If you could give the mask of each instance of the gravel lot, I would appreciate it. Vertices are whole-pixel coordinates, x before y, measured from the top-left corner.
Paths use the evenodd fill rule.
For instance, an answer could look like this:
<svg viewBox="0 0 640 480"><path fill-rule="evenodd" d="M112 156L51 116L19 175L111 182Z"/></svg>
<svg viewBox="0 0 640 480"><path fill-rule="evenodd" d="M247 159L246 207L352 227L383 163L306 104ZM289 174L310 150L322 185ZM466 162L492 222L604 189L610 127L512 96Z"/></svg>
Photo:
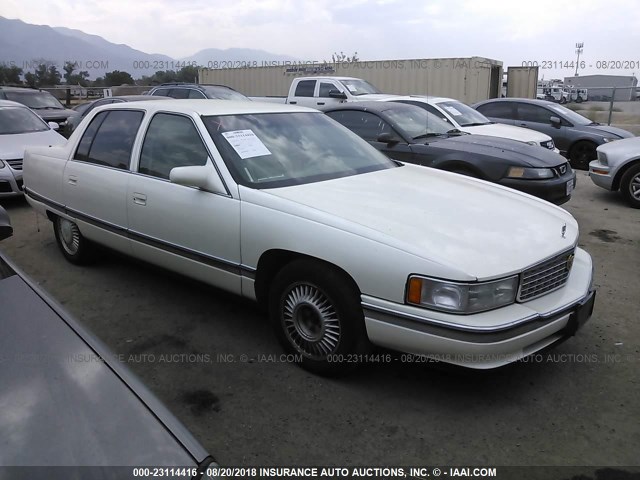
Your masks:
<svg viewBox="0 0 640 480"><path fill-rule="evenodd" d="M640 463L640 317L640 210L629 209L619 196L595 187L584 172L578 172L578 186L571 201L565 207L580 221L580 244L594 257L598 295L593 319L576 336L542 357L489 372L466 371L425 364L392 363L367 366L347 378L329 379L312 375L279 358L281 351L262 314L249 302L109 252L93 267L76 267L66 262L56 246L50 222L35 214L24 200L2 201L12 219L16 234L1 247L18 265L117 353L126 355L129 365L223 465L539 465L614 466L622 470Z"/></svg>

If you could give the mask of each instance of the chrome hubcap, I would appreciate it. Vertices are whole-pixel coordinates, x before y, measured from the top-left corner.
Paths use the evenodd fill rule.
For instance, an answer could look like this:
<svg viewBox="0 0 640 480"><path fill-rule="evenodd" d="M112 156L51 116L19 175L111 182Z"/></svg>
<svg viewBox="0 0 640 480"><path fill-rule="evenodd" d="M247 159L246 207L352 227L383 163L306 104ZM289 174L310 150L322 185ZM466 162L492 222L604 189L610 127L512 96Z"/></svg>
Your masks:
<svg viewBox="0 0 640 480"><path fill-rule="evenodd" d="M335 352L339 344L341 328L338 316L333 305L326 295L314 286L306 284L298 284L289 290L285 297L282 320L286 335L297 351L310 358L319 360L324 359L328 355Z"/></svg>
<svg viewBox="0 0 640 480"><path fill-rule="evenodd" d="M632 178L630 183L629 186L629 190L631 194L635 199L640 200L640 173L639 173Z"/></svg>
<svg viewBox="0 0 640 480"><path fill-rule="evenodd" d="M65 219L59 219L59 226L60 234L62 241L62 245L66 252L74 256L78 251L80 242L80 233L78 228L76 224Z"/></svg>

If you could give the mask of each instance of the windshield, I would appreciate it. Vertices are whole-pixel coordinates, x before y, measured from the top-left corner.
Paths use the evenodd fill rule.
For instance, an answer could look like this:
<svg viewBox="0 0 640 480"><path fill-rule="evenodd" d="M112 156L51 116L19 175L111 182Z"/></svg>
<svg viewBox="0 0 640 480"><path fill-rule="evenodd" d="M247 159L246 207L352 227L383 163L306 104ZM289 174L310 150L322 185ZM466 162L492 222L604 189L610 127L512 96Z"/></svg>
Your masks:
<svg viewBox="0 0 640 480"><path fill-rule="evenodd" d="M34 113L27 109L22 107L0 108L0 135L16 134L29 133L49 130L48 125Z"/></svg>
<svg viewBox="0 0 640 480"><path fill-rule="evenodd" d="M451 125L437 116L419 107L409 106L402 108L389 108L383 112L393 123L394 128L401 130L404 135L413 139L423 138L429 136L443 135L451 131Z"/></svg>
<svg viewBox="0 0 640 480"><path fill-rule="evenodd" d="M359 137L321 113L270 113L203 117L203 121L228 167L237 183L255 188L273 188L315 182L396 167L396 164Z"/></svg>
<svg viewBox="0 0 640 480"><path fill-rule="evenodd" d="M54 96L47 92L31 91L5 91L6 99L21 103L33 109L65 109L62 105Z"/></svg>
<svg viewBox="0 0 640 480"><path fill-rule="evenodd" d="M458 101L437 102L437 105L457 122L460 126L464 127L491 124L492 122L479 112L468 106Z"/></svg>
<svg viewBox="0 0 640 480"><path fill-rule="evenodd" d="M381 91L371 84L363 80L357 79L351 79L349 80L342 80L341 82L345 87L352 95L357 96L368 94L378 94L382 93Z"/></svg>
<svg viewBox="0 0 640 480"><path fill-rule="evenodd" d="M566 120L575 125L587 125L595 123L591 120L565 107L560 105L551 105L548 107L563 115Z"/></svg>
<svg viewBox="0 0 640 480"><path fill-rule="evenodd" d="M205 87L205 88L209 95L218 99L229 100L250 101L250 99L241 93L231 89L223 87L211 86Z"/></svg>

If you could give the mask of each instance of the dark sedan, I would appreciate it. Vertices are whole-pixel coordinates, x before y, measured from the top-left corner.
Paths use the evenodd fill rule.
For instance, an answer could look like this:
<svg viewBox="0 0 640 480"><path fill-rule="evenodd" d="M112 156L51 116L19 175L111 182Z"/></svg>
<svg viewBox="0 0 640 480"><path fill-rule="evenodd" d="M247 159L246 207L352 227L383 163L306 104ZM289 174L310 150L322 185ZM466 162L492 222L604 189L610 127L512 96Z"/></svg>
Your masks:
<svg viewBox="0 0 640 480"><path fill-rule="evenodd" d="M115 96L102 98L86 103L79 105L74 108L74 112L67 120L66 126L64 130L64 135L68 138L77 127L82 120L90 112L95 108L105 105L116 103L142 101L161 100L169 100L173 98L169 97L151 97L147 95L124 95L122 96Z"/></svg>
<svg viewBox="0 0 640 480"><path fill-rule="evenodd" d="M596 149L600 145L623 138L633 137L633 133L614 127L599 124L561 105L549 101L518 98L502 98L488 100L474 104L474 108L490 119L494 121L532 129L546 134L550 136L561 153L569 158L572 166L578 169L588 169L589 162L597 158Z"/></svg>
<svg viewBox="0 0 640 480"><path fill-rule="evenodd" d="M325 110L326 114L363 138L392 159L441 169L490 181L528 193L560 205L569 200L575 184L575 174L563 157L556 153L517 141L480 135L471 135L457 130L437 116L417 106L391 102L364 102L345 104Z"/></svg>
<svg viewBox="0 0 640 480"><path fill-rule="evenodd" d="M120 479L154 475L132 467L147 466L156 467L159 476L200 479L213 459L185 427L125 366L122 358L115 357L104 345L0 253L0 386L0 478L25 479ZM0 206L0 241L13 233L6 212Z"/></svg>
<svg viewBox="0 0 640 480"><path fill-rule="evenodd" d="M68 118L74 114L73 110L65 108L56 97L47 91L28 88L16 87L8 87L0 86L0 99L11 100L25 105L33 110L46 122L56 122L59 126L59 132L62 133L66 125Z"/></svg>

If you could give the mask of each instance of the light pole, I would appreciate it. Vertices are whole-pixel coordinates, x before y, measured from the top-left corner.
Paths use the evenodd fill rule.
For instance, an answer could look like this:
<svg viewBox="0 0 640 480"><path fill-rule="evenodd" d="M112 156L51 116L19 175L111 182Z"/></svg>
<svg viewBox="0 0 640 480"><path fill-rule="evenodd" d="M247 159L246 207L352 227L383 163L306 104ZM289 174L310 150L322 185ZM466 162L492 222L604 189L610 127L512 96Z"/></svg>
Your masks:
<svg viewBox="0 0 640 480"><path fill-rule="evenodd" d="M584 43L582 42L578 42L580 43L576 43L576 48L577 58L576 67L575 76L578 76L579 60L580 55L583 51Z"/></svg>

